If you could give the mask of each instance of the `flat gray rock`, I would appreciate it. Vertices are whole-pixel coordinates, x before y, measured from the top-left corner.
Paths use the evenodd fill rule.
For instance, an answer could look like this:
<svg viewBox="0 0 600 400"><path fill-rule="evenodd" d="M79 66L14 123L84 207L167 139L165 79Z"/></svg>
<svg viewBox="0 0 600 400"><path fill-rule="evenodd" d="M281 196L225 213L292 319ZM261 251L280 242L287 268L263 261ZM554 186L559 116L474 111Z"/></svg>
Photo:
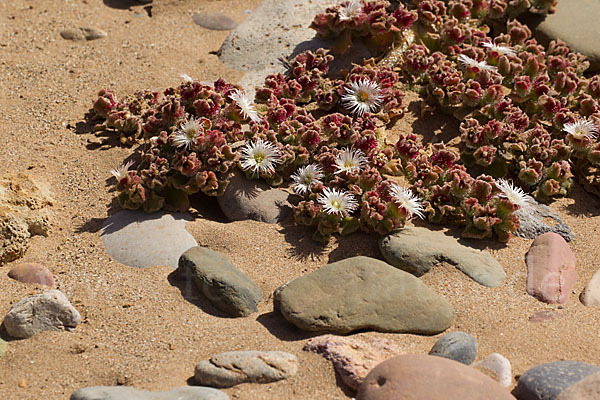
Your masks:
<svg viewBox="0 0 600 400"><path fill-rule="evenodd" d="M516 214L519 219L520 226L516 233L518 236L530 239L534 239L543 233L550 232L556 233L560 235L568 242L575 238L575 234L567 224L563 222L561 218L557 214L553 213L549 207L543 204L537 203L526 211L528 212L521 212L521 210L517 210Z"/></svg>
<svg viewBox="0 0 600 400"><path fill-rule="evenodd" d="M198 25L204 28L214 30L231 30L235 28L237 24L233 19L223 14L219 13L203 13L197 12L192 17L193 21Z"/></svg>
<svg viewBox="0 0 600 400"><path fill-rule="evenodd" d="M454 318L454 312L449 302L431 290L417 278L382 261L367 257L360 256L350 258L327 265L314 272L291 281L276 290L274 296L275 308L279 310L285 319L301 329L309 331L328 331L345 334L360 329L365 329L388 332L427 334L436 334L444 331L451 325Z"/></svg>
<svg viewBox="0 0 600 400"><path fill-rule="evenodd" d="M203 294L214 306L232 316L245 316L258 311L257 306L262 297L261 289L248 277L232 265L225 255L202 247L196 246L186 251L180 258L178 272L180 278L191 280Z"/></svg>
<svg viewBox="0 0 600 400"><path fill-rule="evenodd" d="M200 387L181 387L167 391L155 392L140 390L131 387L123 386L97 386L79 389L72 393L69 400L229 400L229 397L223 392L214 388Z"/></svg>
<svg viewBox="0 0 600 400"><path fill-rule="evenodd" d="M520 400L554 400L559 394L572 385L586 377L600 371L600 368L593 365L581 362L571 361L556 361L539 365L532 368L523 373L519 379L516 387L514 391L515 396Z"/></svg>
<svg viewBox="0 0 600 400"><path fill-rule="evenodd" d="M173 214L161 211L154 213L148 213L141 211L122 210L111 216L104 222L101 232L101 238L107 253L117 261L128 266L141 268L151 266L164 265L177 269L179 257L188 249L197 245L196 241L185 228L186 221L190 221L191 217L187 214Z"/></svg>
<svg viewBox="0 0 600 400"><path fill-rule="evenodd" d="M586 72L595 72L600 71L600 49L597 44L598 39L600 36L600 28L597 21L600 20L600 2L597 0L559 0L556 8L556 12L547 16L539 24L534 31L534 35L543 41L559 39L565 42L574 51L579 52L587 56L590 63L590 68Z"/></svg>
<svg viewBox="0 0 600 400"><path fill-rule="evenodd" d="M502 267L489 253L462 245L456 238L448 236L441 232L432 231L422 227L405 227L399 231L382 237L379 244L383 257L393 266L419 277L429 271L432 267L440 262L445 261L454 266L479 284L489 287L498 287L506 276Z"/></svg>
<svg viewBox="0 0 600 400"><path fill-rule="evenodd" d="M296 375L298 367L298 361L296 356L282 351L237 351L217 354L208 360L201 361L195 368L194 379L198 384L217 387L230 387L242 383L250 382L255 383L267 383L281 380Z"/></svg>
<svg viewBox="0 0 600 400"><path fill-rule="evenodd" d="M291 212L291 206L288 200L290 194L280 189L271 187L263 181L246 179L244 175L240 173L236 173L232 175L230 182L223 195L217 198L218 204L227 218L232 221L247 220L249 219L269 223L276 223L285 219Z"/></svg>
<svg viewBox="0 0 600 400"><path fill-rule="evenodd" d="M30 296L13 305L4 319L3 324L9 336L16 338L28 338L40 332L47 331L73 330L81 322L81 317L79 313L70 303L64 294L58 290L50 290L41 294Z"/></svg>
<svg viewBox="0 0 600 400"><path fill-rule="evenodd" d="M470 365L476 359L478 345L476 339L472 336L464 332L456 331L447 334L438 339L428 354L454 360L466 365Z"/></svg>

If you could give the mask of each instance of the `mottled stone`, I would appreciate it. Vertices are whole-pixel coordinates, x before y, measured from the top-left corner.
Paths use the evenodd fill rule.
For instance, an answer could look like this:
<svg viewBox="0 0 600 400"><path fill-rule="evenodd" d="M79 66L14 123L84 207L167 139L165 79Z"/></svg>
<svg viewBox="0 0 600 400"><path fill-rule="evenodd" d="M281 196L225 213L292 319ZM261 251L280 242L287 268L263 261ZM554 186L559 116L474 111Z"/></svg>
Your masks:
<svg viewBox="0 0 600 400"><path fill-rule="evenodd" d="M594 273L594 274L582 292L580 296L580 301L586 306L600 306L600 269Z"/></svg>
<svg viewBox="0 0 600 400"><path fill-rule="evenodd" d="M571 361L556 361L535 366L521 375L514 391L515 396L520 400L555 400L558 395L566 389L586 377L600 371L600 368L593 365L581 362Z"/></svg>
<svg viewBox="0 0 600 400"><path fill-rule="evenodd" d="M567 224L555 213L546 205L535 202L536 203L526 210L517 210L515 214L519 219L520 227L515 233L519 236L529 239L534 239L540 235L547 232L553 232L561 235L568 243L575 238L575 234Z"/></svg>
<svg viewBox="0 0 600 400"><path fill-rule="evenodd" d="M108 36L106 32L95 28L86 27L82 28L74 28L66 29L60 32L61 37L64 39L74 41L88 41L103 38Z"/></svg>
<svg viewBox="0 0 600 400"><path fill-rule="evenodd" d="M53 275L45 266L37 263L24 263L13 266L7 275L11 278L23 283L44 285L47 286L55 286L55 281Z"/></svg>
<svg viewBox="0 0 600 400"><path fill-rule="evenodd" d="M502 267L489 253L462 245L457 239L439 232L419 227L406 227L397 232L384 236L380 241L380 248L383 256L391 265L418 276L425 274L435 265L443 261L453 265L462 272L480 284L489 287L498 287L506 276Z"/></svg>
<svg viewBox="0 0 600 400"><path fill-rule="evenodd" d="M198 25L207 29L216 30L231 30L235 28L237 24L233 19L223 14L219 13L203 13L197 12L192 17L193 21Z"/></svg>
<svg viewBox="0 0 600 400"><path fill-rule="evenodd" d="M232 265L225 255L206 248L197 246L186 251L179 260L178 274L181 278L191 279L198 288L216 307L232 316L245 316L258 311L257 306L262 297L261 289L248 277Z"/></svg>
<svg viewBox="0 0 600 400"><path fill-rule="evenodd" d="M406 353L401 348L389 339L377 338L372 338L365 341L350 337L344 337L332 335L323 335L309 340L302 349L320 354L333 363L334 368L341 378L342 382L354 390L357 390L368 374L372 369L382 362L390 358Z"/></svg>
<svg viewBox="0 0 600 400"><path fill-rule="evenodd" d="M457 331L455 332L451 332L438 339L428 354L431 355L448 358L466 365L470 365L476 358L478 345L476 339L472 336L464 332Z"/></svg>
<svg viewBox="0 0 600 400"><path fill-rule="evenodd" d="M367 257L361 256L350 258L327 265L307 275L297 278L277 290L274 295L275 306L287 320L301 329L309 331L328 331L345 334L360 329L367 329L388 332L431 334L443 332L452 324L454 313L449 302L435 293L417 278L382 261Z"/></svg>
<svg viewBox="0 0 600 400"><path fill-rule="evenodd" d="M576 259L573 253L563 238L559 235L555 233L545 233L535 239L525 257L527 268L527 293L539 300L548 303L566 303L577 279L577 273L575 269Z"/></svg>
<svg viewBox="0 0 600 400"><path fill-rule="evenodd" d="M504 387L509 387L512 382L512 370L510 361L500 354L498 353L492 353L485 359L473 364L473 368L475 368L486 374L490 371L493 375L493 378L499 382Z"/></svg>
<svg viewBox="0 0 600 400"><path fill-rule="evenodd" d="M229 400L229 397L223 392L217 389L204 387L182 387L173 389L168 391L152 392L136 389L132 387L122 386L97 386L79 389L72 393L69 400Z"/></svg>
<svg viewBox="0 0 600 400"><path fill-rule="evenodd" d="M208 360L202 361L195 367L194 381L202 385L217 387L230 387L242 383L250 382L255 383L268 383L288 378L297 374L298 361L296 356L282 351L237 351L217 354Z"/></svg>
<svg viewBox="0 0 600 400"><path fill-rule="evenodd" d="M509 392L492 379L478 371L461 363L445 358L426 355L413 355L409 354L392 358L380 364L370 372L360 387L356 399L361 400L389 400L393 399L412 400L438 399L451 400L516 400Z"/></svg>
<svg viewBox="0 0 600 400"><path fill-rule="evenodd" d="M587 376L587 377L572 385L562 392L559 395L555 400L596 400L600 399L600 372Z"/></svg>
<svg viewBox="0 0 600 400"><path fill-rule="evenodd" d="M106 219L101 230L101 238L107 253L117 261L128 266L144 268L149 266L166 265L176 270L180 256L191 247L197 246L197 242L185 228L186 222L193 219L187 214L173 214L162 211L151 213L139 211L122 210Z"/></svg>
<svg viewBox="0 0 600 400"><path fill-rule="evenodd" d="M41 294L30 296L13 305L4 319L3 324L8 335L17 338L28 338L42 331L50 331L73 330L81 322L81 317L79 313L70 303L64 294L57 290L50 290Z"/></svg>

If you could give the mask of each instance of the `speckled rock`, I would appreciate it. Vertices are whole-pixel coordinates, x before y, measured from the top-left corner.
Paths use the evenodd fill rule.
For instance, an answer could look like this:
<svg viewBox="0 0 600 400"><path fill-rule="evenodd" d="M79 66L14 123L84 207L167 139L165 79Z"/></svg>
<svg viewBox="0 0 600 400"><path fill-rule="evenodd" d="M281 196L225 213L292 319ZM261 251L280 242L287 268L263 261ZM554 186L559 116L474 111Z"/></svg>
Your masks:
<svg viewBox="0 0 600 400"><path fill-rule="evenodd" d="M580 301L586 306L600 306L600 269L594 273L594 274L582 292L580 296Z"/></svg>
<svg viewBox="0 0 600 400"><path fill-rule="evenodd" d="M600 399L600 372L590 375L569 387L558 396L555 400L596 400Z"/></svg>
<svg viewBox="0 0 600 400"><path fill-rule="evenodd" d="M568 243L575 238L575 234L567 224L555 213L547 206L536 202L532 207L528 208L526 212L522 210L517 210L515 214L519 219L520 226L516 233L519 236L529 239L534 239L540 235L547 232L553 232L561 235Z"/></svg>
<svg viewBox="0 0 600 400"><path fill-rule="evenodd" d="M3 324L9 336L17 338L28 338L42 331L50 331L73 330L81 322L81 317L79 313L69 302L65 295L61 292L57 290L50 290L41 294L30 296L13 305L4 319Z"/></svg>
<svg viewBox="0 0 600 400"><path fill-rule="evenodd" d="M581 362L571 361L556 361L535 366L521 375L514 391L515 396L520 400L555 400L558 395L566 389L586 377L600 371L600 368L593 365Z"/></svg>
<svg viewBox="0 0 600 400"><path fill-rule="evenodd" d="M449 302L435 293L417 278L382 261L367 257L360 256L350 258L327 265L307 275L298 278L277 289L274 295L275 306L287 320L301 329L309 331L327 331L345 334L360 329L368 329L377 331L434 334L442 332L450 326L454 318L454 312Z"/></svg>
<svg viewBox="0 0 600 400"><path fill-rule="evenodd" d="M507 400L516 400L509 392L489 377L476 370L461 363L441 357L425 355L413 355L409 354L392 358L380 364L370 372L360 387L356 399L361 400L389 400L393 399L412 400Z"/></svg>
<svg viewBox="0 0 600 400"><path fill-rule="evenodd" d="M258 311L257 306L262 297L261 289L248 277L232 265L225 255L206 248L196 246L186 251L179 260L178 274L180 278L191 279L198 288L216 307L232 316L245 316Z"/></svg>
<svg viewBox="0 0 600 400"><path fill-rule="evenodd" d="M383 256L391 265L418 276L425 274L435 265L443 261L448 262L477 282L485 286L492 287L498 287L506 276L502 267L489 253L468 247L459 243L457 239L439 232L419 227L406 227L397 232L382 237L379 244Z"/></svg>
<svg viewBox="0 0 600 400"><path fill-rule="evenodd" d="M14 266L8 273L8 277L23 283L44 285L47 286L55 286L55 281L53 275L45 266L37 263L23 263Z"/></svg>
<svg viewBox="0 0 600 400"><path fill-rule="evenodd" d="M498 353L493 353L484 359L472 365L473 367L487 374L490 373L492 377L496 380L504 387L509 387L512 382L512 370L510 361L500 354Z"/></svg>
<svg viewBox="0 0 600 400"><path fill-rule="evenodd" d="M539 300L548 303L566 303L577 279L577 273L575 269L576 259L569 246L561 236L555 233L550 232L541 235L535 239L525 257L527 268L527 293Z"/></svg>
<svg viewBox="0 0 600 400"><path fill-rule="evenodd" d="M438 339L430 351L428 355L440 356L460 362L466 365L470 365L476 358L478 345L476 339L472 336L464 332L457 331L455 332L451 332Z"/></svg>
<svg viewBox="0 0 600 400"><path fill-rule="evenodd" d="M173 389L168 391L152 392L136 389L132 387L122 386L98 386L79 389L72 393L69 400L228 400L229 398L225 393L217 389L204 387L182 387Z"/></svg>
<svg viewBox="0 0 600 400"><path fill-rule="evenodd" d="M105 32L95 28L85 27L83 28L72 28L66 29L60 32L60 34L63 39L74 41L89 41L103 38L109 35Z"/></svg>
<svg viewBox="0 0 600 400"><path fill-rule="evenodd" d="M378 338L371 338L366 341L350 337L345 337L333 335L324 335L310 339L303 348L303 350L321 354L327 359L333 363L334 368L341 378L342 382L354 390L357 390L368 374L372 369L382 362L390 358L406 353L392 341L388 339Z"/></svg>
<svg viewBox="0 0 600 400"><path fill-rule="evenodd" d="M231 30L235 28L237 24L233 19L223 14L219 13L203 13L197 12L192 17L193 21L198 25L204 28L214 30Z"/></svg>
<svg viewBox="0 0 600 400"><path fill-rule="evenodd" d="M194 379L198 384L216 387L230 387L242 383L250 382L255 383L268 383L288 378L297 374L298 361L296 356L282 351L236 351L218 354L205 361L198 363L195 369Z"/></svg>

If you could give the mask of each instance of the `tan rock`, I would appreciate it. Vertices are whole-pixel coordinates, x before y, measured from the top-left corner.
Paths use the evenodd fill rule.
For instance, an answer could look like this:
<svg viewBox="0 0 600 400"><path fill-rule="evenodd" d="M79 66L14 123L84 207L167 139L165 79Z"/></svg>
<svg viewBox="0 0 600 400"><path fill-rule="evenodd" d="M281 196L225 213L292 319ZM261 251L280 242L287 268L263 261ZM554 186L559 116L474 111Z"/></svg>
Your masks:
<svg viewBox="0 0 600 400"><path fill-rule="evenodd" d="M556 400L595 400L600 399L600 372L588 376L580 381L567 388L567 389L560 393Z"/></svg>
<svg viewBox="0 0 600 400"><path fill-rule="evenodd" d="M592 277L584 289L580 296L580 301L586 306L600 306L600 270L598 270Z"/></svg>
<svg viewBox="0 0 600 400"><path fill-rule="evenodd" d="M23 283L37 284L49 286L55 286L55 281L53 275L45 266L37 263L21 263L23 264L18 264L11 269L8 274L9 277Z"/></svg>

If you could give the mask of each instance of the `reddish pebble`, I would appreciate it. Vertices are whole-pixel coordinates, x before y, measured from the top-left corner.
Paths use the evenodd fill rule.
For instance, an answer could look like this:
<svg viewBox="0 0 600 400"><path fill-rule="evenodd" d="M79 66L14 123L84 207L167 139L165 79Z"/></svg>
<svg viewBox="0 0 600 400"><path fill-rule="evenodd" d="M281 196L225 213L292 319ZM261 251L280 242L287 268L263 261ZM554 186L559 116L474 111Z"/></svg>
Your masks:
<svg viewBox="0 0 600 400"><path fill-rule="evenodd" d="M556 312L550 311L539 311L530 316L528 320L531 322L542 322L550 320L557 319L562 317L562 315Z"/></svg>
<svg viewBox="0 0 600 400"><path fill-rule="evenodd" d="M34 284L38 284L48 286L55 286L55 281L53 275L45 266L37 263L23 263L15 266L9 271L8 276L11 278L23 283Z"/></svg>

